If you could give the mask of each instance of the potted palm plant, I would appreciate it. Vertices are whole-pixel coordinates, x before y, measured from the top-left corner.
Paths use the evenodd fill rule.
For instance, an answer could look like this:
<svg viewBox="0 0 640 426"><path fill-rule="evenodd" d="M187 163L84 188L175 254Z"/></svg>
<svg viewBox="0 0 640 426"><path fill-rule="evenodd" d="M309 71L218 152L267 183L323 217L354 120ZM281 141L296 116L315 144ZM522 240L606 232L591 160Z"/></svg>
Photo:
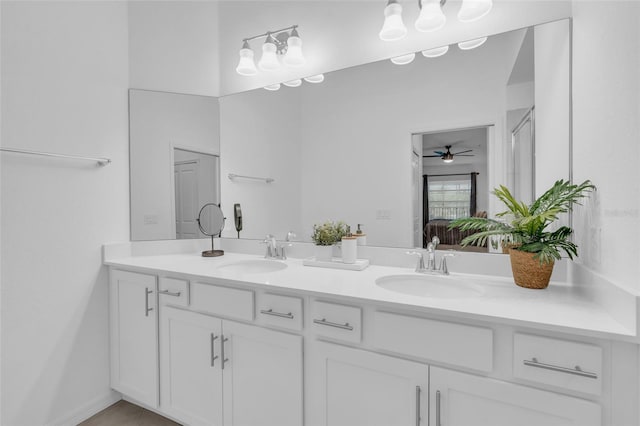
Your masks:
<svg viewBox="0 0 640 426"><path fill-rule="evenodd" d="M495 216L506 219L502 221L496 219L472 217L458 219L451 222L450 228L458 228L475 232L462 240L462 245L484 245L489 238L498 238L509 243L509 253L515 284L528 288L542 289L548 286L555 260L560 260L562 251L571 259L577 255L577 246L570 239L573 230L567 226L560 226L550 230L550 225L557 221L560 214L568 212L573 204L579 204L580 199L586 197L587 193L595 189L589 180L577 185L564 180L559 180L530 205L517 201L506 187L501 185L492 192L508 209Z"/></svg>

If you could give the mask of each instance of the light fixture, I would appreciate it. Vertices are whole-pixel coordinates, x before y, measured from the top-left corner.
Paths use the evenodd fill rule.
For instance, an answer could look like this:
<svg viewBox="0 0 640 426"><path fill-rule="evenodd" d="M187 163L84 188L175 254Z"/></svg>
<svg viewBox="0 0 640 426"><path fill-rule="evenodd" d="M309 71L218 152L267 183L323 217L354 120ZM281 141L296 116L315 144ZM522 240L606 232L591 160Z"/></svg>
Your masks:
<svg viewBox="0 0 640 426"><path fill-rule="evenodd" d="M488 14L492 8L492 0L463 0L462 5L458 13L458 17L459 21L467 23L468 22L472 22L480 19Z"/></svg>
<svg viewBox="0 0 640 426"><path fill-rule="evenodd" d="M487 39L487 37L483 37L481 38L465 41L458 43L458 47L462 50L470 50L478 47L485 43Z"/></svg>
<svg viewBox="0 0 640 426"><path fill-rule="evenodd" d="M324 81L324 75L322 74L317 74L317 75L306 77L305 76L304 80L310 83L320 83Z"/></svg>
<svg viewBox="0 0 640 426"><path fill-rule="evenodd" d="M444 163L450 163L454 161L454 156L448 149L447 152L441 157Z"/></svg>
<svg viewBox="0 0 640 426"><path fill-rule="evenodd" d="M254 59L254 52L250 48L248 42L245 41L242 48L239 52L240 59L237 67L236 68L236 72L241 75L246 76L252 76L257 74L257 70L255 66Z"/></svg>
<svg viewBox="0 0 640 426"><path fill-rule="evenodd" d="M286 82L282 83L286 86L291 87L298 87L302 84L302 80L300 79L297 79L293 80Z"/></svg>
<svg viewBox="0 0 640 426"><path fill-rule="evenodd" d="M418 18L415 23L415 28L421 32L431 32L436 31L443 27L446 22L446 18L442 10L442 6L446 0L443 1L439 0L420 0L421 10Z"/></svg>
<svg viewBox="0 0 640 426"><path fill-rule="evenodd" d="M243 45L239 52L240 59L236 68L237 73L244 76L252 76L257 74L257 70L254 62L254 53L249 44L250 41L264 37L265 41L262 47L262 55L258 63L258 67L262 70L268 72L278 70L281 66L279 56L282 56L282 61L287 67L294 68L302 67L305 63L305 59L302 52L302 41L297 30L298 26L295 25L274 31L270 31L243 39Z"/></svg>
<svg viewBox="0 0 640 426"><path fill-rule="evenodd" d="M280 89L281 85L278 83L274 84L273 84L265 86L264 89L268 90L269 91L276 91Z"/></svg>
<svg viewBox="0 0 640 426"><path fill-rule="evenodd" d="M383 26L379 34L379 38L384 41L394 41L399 40L405 37L407 33L407 30L402 19L402 6L395 0L388 0L388 3L384 10L384 14L385 18Z"/></svg>
<svg viewBox="0 0 640 426"><path fill-rule="evenodd" d="M414 25L417 30L421 32L432 32L440 29L446 24L446 17L442 9L448 0L417 0L420 8L420 13ZM407 30L402 19L402 13L403 9L397 0L389 0L384 10L385 17L382 29L379 33L379 38L384 41L395 41L403 38L407 35ZM492 7L493 0L462 0L462 5L458 14L458 19L462 22L471 22L480 19L489 13Z"/></svg>
<svg viewBox="0 0 640 426"><path fill-rule="evenodd" d="M287 40L287 50L283 59L285 65L295 68L302 67L305 63L305 59L302 53L301 47L302 45L302 41L300 38L296 28L294 27L289 36Z"/></svg>
<svg viewBox="0 0 640 426"><path fill-rule="evenodd" d="M449 49L449 45L426 50L422 51L422 55L425 57L430 58L435 58L443 55L447 53Z"/></svg>
<svg viewBox="0 0 640 426"><path fill-rule="evenodd" d="M392 63L396 64L397 65L403 65L411 63L415 58L415 53L411 53L409 54L408 54L396 57L390 59Z"/></svg>

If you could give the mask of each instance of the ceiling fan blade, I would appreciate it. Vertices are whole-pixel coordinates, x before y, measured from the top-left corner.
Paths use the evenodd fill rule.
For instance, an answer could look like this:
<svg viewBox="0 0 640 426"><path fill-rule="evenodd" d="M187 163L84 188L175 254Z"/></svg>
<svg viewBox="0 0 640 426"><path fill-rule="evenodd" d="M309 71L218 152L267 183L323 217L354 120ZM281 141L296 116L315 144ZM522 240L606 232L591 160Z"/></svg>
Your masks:
<svg viewBox="0 0 640 426"><path fill-rule="evenodd" d="M469 150L463 151L457 153L453 153L453 155L457 155L469 152L471 152L474 150L470 149Z"/></svg>
<svg viewBox="0 0 640 426"><path fill-rule="evenodd" d="M458 155L460 154L454 154L457 156L462 156L469 157L476 156L472 154L464 154Z"/></svg>
<svg viewBox="0 0 640 426"><path fill-rule="evenodd" d="M435 151L433 152L439 155L444 155L445 153L446 152L439 151Z"/></svg>
<svg viewBox="0 0 640 426"><path fill-rule="evenodd" d="M439 158L443 156L441 155L423 155L423 158L427 158L430 157L435 158Z"/></svg>

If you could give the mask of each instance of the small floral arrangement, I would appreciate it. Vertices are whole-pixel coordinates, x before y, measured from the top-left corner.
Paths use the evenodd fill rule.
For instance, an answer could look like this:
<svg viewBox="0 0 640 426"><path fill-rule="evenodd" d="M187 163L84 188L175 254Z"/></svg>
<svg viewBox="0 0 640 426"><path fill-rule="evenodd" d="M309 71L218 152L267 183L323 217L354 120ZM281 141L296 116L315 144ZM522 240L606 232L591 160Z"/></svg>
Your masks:
<svg viewBox="0 0 640 426"><path fill-rule="evenodd" d="M313 224L313 233L311 237L313 241L316 245L327 246L333 245L340 241L347 233L347 225L341 221L336 222L328 221L321 224Z"/></svg>

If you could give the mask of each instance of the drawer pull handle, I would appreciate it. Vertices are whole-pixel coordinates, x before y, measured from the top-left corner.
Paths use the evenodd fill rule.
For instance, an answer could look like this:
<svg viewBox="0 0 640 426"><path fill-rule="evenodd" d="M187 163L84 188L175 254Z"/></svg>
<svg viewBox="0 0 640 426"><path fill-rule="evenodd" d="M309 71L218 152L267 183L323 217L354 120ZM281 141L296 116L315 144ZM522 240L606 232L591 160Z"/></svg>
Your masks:
<svg viewBox="0 0 640 426"><path fill-rule="evenodd" d="M284 313L276 312L271 309L267 309L269 310L261 310L260 313L263 314L268 315L285 318L290 319L294 319L294 315L290 312L288 313Z"/></svg>
<svg viewBox="0 0 640 426"><path fill-rule="evenodd" d="M215 336L214 333L211 333L210 336L210 341L211 361L211 367L215 367L215 360L218 359L218 356L214 355L214 348L215 344L214 343L217 338L218 340L218 336Z"/></svg>
<svg viewBox="0 0 640 426"><path fill-rule="evenodd" d="M436 404L435 408L436 426L441 426L441 393L438 389L436 392Z"/></svg>
<svg viewBox="0 0 640 426"><path fill-rule="evenodd" d="M575 366L573 369L544 363L539 362L535 357L530 360L523 360L523 365L539 368L576 375L593 379L597 379L598 377L596 373L588 372L582 370L580 366Z"/></svg>
<svg viewBox="0 0 640 426"><path fill-rule="evenodd" d="M180 291L176 292L173 292L169 290L160 290L159 293L162 294L171 296L175 297L179 297L181 296L181 292Z"/></svg>
<svg viewBox="0 0 640 426"><path fill-rule="evenodd" d="M420 426L421 419L420 412L420 400L421 390L420 386L416 386L416 415L415 422L416 426Z"/></svg>
<svg viewBox="0 0 640 426"><path fill-rule="evenodd" d="M324 317L322 320L314 319L313 322L320 325L328 326L342 329L352 331L354 329L348 322L344 324L336 323L327 321Z"/></svg>
<svg viewBox="0 0 640 426"><path fill-rule="evenodd" d="M151 289L150 291L148 287L146 288L145 289L145 316L147 317L149 316L149 312L153 311L153 307L150 307L149 300L149 295L153 293L153 292Z"/></svg>

